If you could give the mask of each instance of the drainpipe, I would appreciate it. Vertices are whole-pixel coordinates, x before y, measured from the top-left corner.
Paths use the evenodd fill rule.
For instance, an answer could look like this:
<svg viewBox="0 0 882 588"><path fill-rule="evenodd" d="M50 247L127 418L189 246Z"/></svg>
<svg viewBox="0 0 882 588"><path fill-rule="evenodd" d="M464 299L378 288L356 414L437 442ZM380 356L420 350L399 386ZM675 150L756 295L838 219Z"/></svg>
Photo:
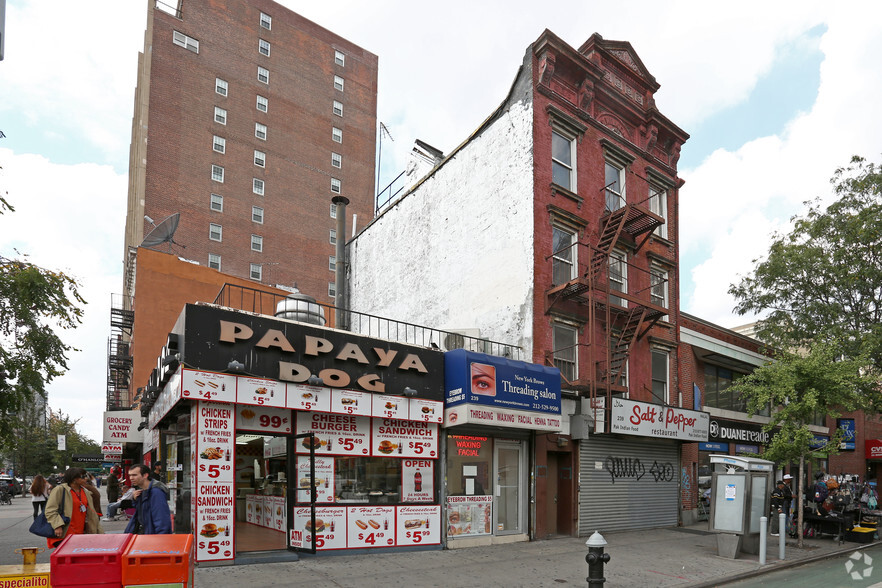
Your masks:
<svg viewBox="0 0 882 588"><path fill-rule="evenodd" d="M332 198L332 203L336 205L336 248L335 281L336 290L335 305L338 310L338 319L335 323L335 327L347 331L349 327L348 313L342 312L348 307L346 292L346 276L345 272L346 262L345 244L346 238L346 207L350 202L348 198L339 195Z"/></svg>

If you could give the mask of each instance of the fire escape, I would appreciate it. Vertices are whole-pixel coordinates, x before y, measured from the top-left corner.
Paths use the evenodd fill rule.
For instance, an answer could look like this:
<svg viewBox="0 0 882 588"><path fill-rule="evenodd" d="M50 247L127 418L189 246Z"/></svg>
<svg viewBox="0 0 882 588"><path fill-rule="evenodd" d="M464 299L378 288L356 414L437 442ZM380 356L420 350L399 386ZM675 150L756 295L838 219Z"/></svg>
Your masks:
<svg viewBox="0 0 882 588"><path fill-rule="evenodd" d="M133 360L130 350L130 343L134 320L134 314L131 297L122 295L112 295L111 312L111 335L108 340L107 383L107 410L128 409L131 402L130 387Z"/></svg>
<svg viewBox="0 0 882 588"><path fill-rule="evenodd" d="M612 396L627 394L625 381L627 361L634 343L646 336L652 326L669 313L666 308L652 302L651 289L655 285L650 273L648 286L637 291L632 287L622 287L621 282L631 283L639 281L630 279L640 273L649 274L647 270L627 262L627 258L614 253L616 245L627 244L633 255L645 245L655 229L665 222L663 218L650 211L646 202L631 203L603 188L607 192L605 210L594 231L588 231L587 242L581 241L571 245L578 261L573 279L547 290L546 315L556 308L584 320L584 334L575 347L585 353L573 354L579 359L574 379L567 378L562 368L564 387L591 399L597 432L609 430L608 416ZM559 366L559 349L546 353L546 364ZM550 258L562 252L554 252Z"/></svg>

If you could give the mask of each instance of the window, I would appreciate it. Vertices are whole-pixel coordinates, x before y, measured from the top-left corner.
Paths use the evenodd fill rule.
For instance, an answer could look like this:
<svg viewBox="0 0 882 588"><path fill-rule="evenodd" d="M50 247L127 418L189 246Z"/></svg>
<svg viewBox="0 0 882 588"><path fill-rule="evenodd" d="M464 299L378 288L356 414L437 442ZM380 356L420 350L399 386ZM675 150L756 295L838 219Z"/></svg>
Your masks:
<svg viewBox="0 0 882 588"><path fill-rule="evenodd" d="M213 151L220 153L225 153L225 139L216 135L213 138Z"/></svg>
<svg viewBox="0 0 882 588"><path fill-rule="evenodd" d="M216 93L223 96L228 96L228 84L226 81L216 77Z"/></svg>
<svg viewBox="0 0 882 588"><path fill-rule="evenodd" d="M334 75L334 88L339 91L343 91L344 89L344 80L342 77Z"/></svg>
<svg viewBox="0 0 882 588"><path fill-rule="evenodd" d="M199 41L177 31L173 31L173 43L198 54L199 50Z"/></svg>
<svg viewBox="0 0 882 588"><path fill-rule="evenodd" d="M208 260L208 267L217 270L221 270L221 256L219 255L209 253Z"/></svg>
<svg viewBox="0 0 882 588"><path fill-rule="evenodd" d="M728 388L744 374L734 372L730 369L706 363L704 367L705 391L704 405L712 407L739 412L746 412L746 403Z"/></svg>
<svg viewBox="0 0 882 588"><path fill-rule="evenodd" d="M265 97L258 95L256 102L256 106L257 110L264 112L268 112L268 101Z"/></svg>
<svg viewBox="0 0 882 588"><path fill-rule="evenodd" d="M210 223L210 231L209 236L210 240L217 241L222 241L222 226L218 224Z"/></svg>
<svg viewBox="0 0 882 588"><path fill-rule="evenodd" d="M341 181L338 179L332 178L331 181L331 190L333 193L340 194L341 192Z"/></svg>
<svg viewBox="0 0 882 588"><path fill-rule="evenodd" d="M254 153L254 164L259 167L265 167L266 163L266 155L263 151L255 150Z"/></svg>
<svg viewBox="0 0 882 588"><path fill-rule="evenodd" d="M224 167L216 165L212 165L212 180L222 183L224 182Z"/></svg>
<svg viewBox="0 0 882 588"><path fill-rule="evenodd" d="M331 271L335 271L336 269L336 257L334 256L329 256L329 270Z"/></svg>
<svg viewBox="0 0 882 588"><path fill-rule="evenodd" d="M218 124L226 125L227 119L227 111L219 107L214 107L214 118L215 122L220 123Z"/></svg>
<svg viewBox="0 0 882 588"><path fill-rule="evenodd" d="M649 207L651 212L665 219L665 223L661 225L654 230L654 235L667 239L667 192L662 188L650 183L649 191L650 195L649 200Z"/></svg>
<svg viewBox="0 0 882 588"><path fill-rule="evenodd" d="M561 374L567 381L571 382L577 379L578 375L577 362L578 357L577 350L577 329L572 326L556 323L552 327L552 341L554 361L554 365L560 370Z"/></svg>
<svg viewBox="0 0 882 588"><path fill-rule="evenodd" d="M263 237L258 235L253 235L252 233L251 238L251 250L259 252L262 252L263 248Z"/></svg>
<svg viewBox="0 0 882 588"><path fill-rule="evenodd" d="M336 286L335 282L329 282L328 287L328 295L331 299L336 297Z"/></svg>
<svg viewBox="0 0 882 588"><path fill-rule="evenodd" d="M259 53L265 56L270 56L271 47L269 42L259 38Z"/></svg>
<svg viewBox="0 0 882 588"><path fill-rule="evenodd" d="M271 30L272 24L272 17L262 12L260 14L260 25L263 29Z"/></svg>
<svg viewBox="0 0 882 588"><path fill-rule="evenodd" d="M331 202L330 207L330 218L335 219L336 219L337 213L337 205Z"/></svg>
<svg viewBox="0 0 882 588"><path fill-rule="evenodd" d="M264 220L264 209L260 207L252 206L252 221L259 224L263 224Z"/></svg>
<svg viewBox="0 0 882 588"><path fill-rule="evenodd" d="M333 114L343 117L343 104L338 101L333 101Z"/></svg>
<svg viewBox="0 0 882 588"><path fill-rule="evenodd" d="M668 309L668 272L658 268L650 267L650 300L652 304Z"/></svg>
<svg viewBox="0 0 882 588"><path fill-rule="evenodd" d="M267 136L267 126L260 123L255 123L255 136L262 140L266 140Z"/></svg>
<svg viewBox="0 0 882 588"><path fill-rule="evenodd" d="M223 212L223 196L216 194L210 194L210 209L219 212Z"/></svg>
<svg viewBox="0 0 882 588"><path fill-rule="evenodd" d="M261 281L262 279L262 266L259 264L250 264L250 278L254 280Z"/></svg>
<svg viewBox="0 0 882 588"><path fill-rule="evenodd" d="M332 152L331 157L331 162L333 167L338 168L342 168L342 155L335 153Z"/></svg>
<svg viewBox="0 0 882 588"><path fill-rule="evenodd" d="M345 66L345 56L342 52L338 51L335 50L335 63L340 66Z"/></svg>
<svg viewBox="0 0 882 588"><path fill-rule="evenodd" d="M262 196L264 195L264 191L265 185L264 180L259 179L257 178L253 178L253 193Z"/></svg>
<svg viewBox="0 0 882 588"><path fill-rule="evenodd" d="M606 210L615 211L624 206L625 202L625 181L624 168L610 162L606 160L605 165Z"/></svg>
<svg viewBox="0 0 882 588"><path fill-rule="evenodd" d="M609 257L609 287L610 291L628 293L626 253L618 251L612 251ZM616 296L610 295L610 302L623 307L627 307L627 300Z"/></svg>
<svg viewBox="0 0 882 588"><path fill-rule="evenodd" d="M265 84L269 84L269 71L265 68L258 66L258 70L257 77L259 81Z"/></svg>
<svg viewBox="0 0 882 588"><path fill-rule="evenodd" d="M566 189L574 192L576 191L575 170L575 140L562 134L554 129L552 132L552 179L553 183Z"/></svg>
<svg viewBox="0 0 882 588"><path fill-rule="evenodd" d="M576 235L571 231L555 226L553 226L553 236L552 281L553 285L557 285L564 284L576 277L576 250L575 246L576 240Z"/></svg>
<svg viewBox="0 0 882 588"><path fill-rule="evenodd" d="M342 130L338 128L334 127L333 129L332 127L332 139L333 141L338 143L342 143Z"/></svg>
<svg viewBox="0 0 882 588"><path fill-rule="evenodd" d="M336 231L337 230L331 229L329 235L329 240L330 244L336 244Z"/></svg>
<svg viewBox="0 0 882 588"><path fill-rule="evenodd" d="M651 354L652 384L652 390L653 402L661 404L668 404L668 384L669 356L668 352L662 350L652 349Z"/></svg>

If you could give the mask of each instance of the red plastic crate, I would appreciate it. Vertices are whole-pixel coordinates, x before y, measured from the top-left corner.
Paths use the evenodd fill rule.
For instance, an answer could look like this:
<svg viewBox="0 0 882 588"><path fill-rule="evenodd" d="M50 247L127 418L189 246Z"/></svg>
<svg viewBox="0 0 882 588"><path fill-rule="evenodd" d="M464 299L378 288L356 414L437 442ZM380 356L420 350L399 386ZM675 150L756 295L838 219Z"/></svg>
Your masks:
<svg viewBox="0 0 882 588"><path fill-rule="evenodd" d="M129 534L78 534L67 536L51 555L50 562L51 581L53 586L75 586L79 587L94 586L109 588L122 585L122 559L136 536Z"/></svg>
<svg viewBox="0 0 882 588"><path fill-rule="evenodd" d="M171 534L167 535L137 535L123 556L122 573L122 586L134 586L158 584L180 584L184 587L192 586L193 562L193 536L189 534Z"/></svg>

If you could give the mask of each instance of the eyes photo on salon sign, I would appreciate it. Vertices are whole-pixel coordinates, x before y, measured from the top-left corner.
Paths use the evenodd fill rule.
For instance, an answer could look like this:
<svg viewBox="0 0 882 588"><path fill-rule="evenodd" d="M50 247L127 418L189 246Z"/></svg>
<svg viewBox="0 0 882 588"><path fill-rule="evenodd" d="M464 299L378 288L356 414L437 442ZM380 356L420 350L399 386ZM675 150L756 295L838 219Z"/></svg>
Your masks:
<svg viewBox="0 0 882 588"><path fill-rule="evenodd" d="M479 363L471 363L471 387L472 393L487 396L496 396L496 370L495 366Z"/></svg>

